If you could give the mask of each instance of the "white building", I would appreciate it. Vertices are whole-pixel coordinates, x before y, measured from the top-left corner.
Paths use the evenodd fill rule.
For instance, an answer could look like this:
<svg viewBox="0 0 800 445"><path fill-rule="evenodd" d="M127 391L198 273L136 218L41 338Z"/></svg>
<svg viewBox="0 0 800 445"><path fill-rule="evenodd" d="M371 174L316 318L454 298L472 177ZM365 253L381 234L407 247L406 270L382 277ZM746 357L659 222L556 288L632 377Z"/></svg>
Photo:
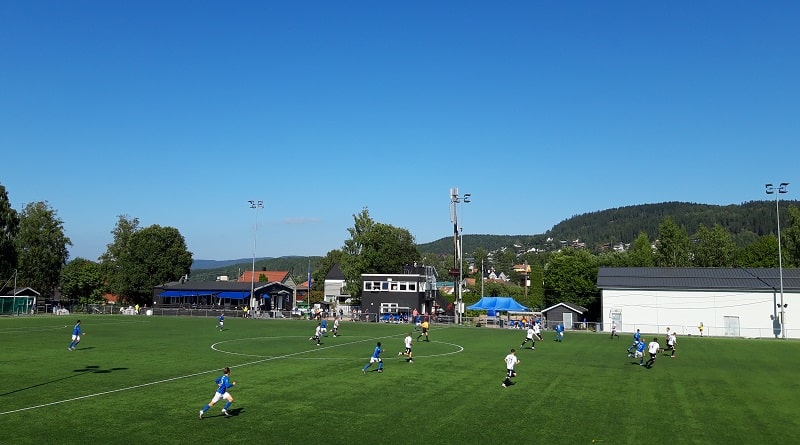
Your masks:
<svg viewBox="0 0 800 445"><path fill-rule="evenodd" d="M704 335L715 336L800 338L800 269L782 269L783 280L778 269L722 268L599 268L597 286L602 293L601 314L604 331L608 331L614 321L619 332L632 332L639 328L644 333L663 334L668 326L680 335L700 335L699 325L704 325ZM792 324L791 310L797 310L796 323Z"/></svg>

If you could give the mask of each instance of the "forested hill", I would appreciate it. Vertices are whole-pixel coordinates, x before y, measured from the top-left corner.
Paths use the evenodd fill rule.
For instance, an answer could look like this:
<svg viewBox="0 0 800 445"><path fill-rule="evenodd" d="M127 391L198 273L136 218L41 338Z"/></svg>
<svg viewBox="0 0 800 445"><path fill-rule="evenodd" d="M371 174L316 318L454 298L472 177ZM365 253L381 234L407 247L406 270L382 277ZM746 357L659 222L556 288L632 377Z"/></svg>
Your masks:
<svg viewBox="0 0 800 445"><path fill-rule="evenodd" d="M558 247L563 240L569 244L577 240L593 251L599 250L601 246L619 243L631 243L643 231L652 241L658 237L659 226L668 216L692 236L702 224L709 228L719 224L730 232L736 245L744 245L767 233L775 233L777 228L775 201L752 201L736 205L714 205L678 202L636 205L603 210L574 216L559 223L543 234L519 235L464 235L465 254L480 248L490 252L505 247L519 249ZM420 252L445 255L453 253L453 237L445 237L434 242L418 245ZM782 200L780 206L781 222L788 227L788 206L800 206L800 201ZM551 243L547 242L548 238L553 239Z"/></svg>
<svg viewBox="0 0 800 445"><path fill-rule="evenodd" d="M467 257L478 247L490 253L507 247L519 253L534 248L546 250L559 249L562 240L569 244L576 240L584 244L587 249L597 252L604 246L609 246L619 243L631 243L643 231L652 240L657 239L660 224L668 216L692 236L702 224L710 228L718 223L730 232L736 244L743 246L766 234L777 232L775 201L753 201L742 204L726 206L675 202L629 206L576 215L557 224L543 234L513 235L492 235L488 234L464 235L464 250ZM198 260L192 268L193 279L204 279L211 280L220 275L239 276L243 271L252 268L251 258L218 262ZM300 257L260 258L256 260L256 269L279 270L288 270L301 281L307 271L310 260L312 271L327 252L321 252L319 257ZM433 242L417 245L421 254L453 255L453 236L447 236ZM800 201L782 200L780 204L782 227L789 227L788 206L800 207Z"/></svg>

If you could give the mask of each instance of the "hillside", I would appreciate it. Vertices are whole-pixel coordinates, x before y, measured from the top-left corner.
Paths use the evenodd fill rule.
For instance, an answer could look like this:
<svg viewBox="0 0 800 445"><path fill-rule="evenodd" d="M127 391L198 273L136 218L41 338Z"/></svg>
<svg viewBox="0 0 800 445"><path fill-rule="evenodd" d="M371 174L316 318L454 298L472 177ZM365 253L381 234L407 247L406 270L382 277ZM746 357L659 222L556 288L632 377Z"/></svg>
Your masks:
<svg viewBox="0 0 800 445"><path fill-rule="evenodd" d="M490 253L506 247L519 251L537 248L549 250L560 245L561 241L571 242L578 239L588 250L599 251L602 247L620 243L630 243L643 231L652 240L657 239L659 226L665 217L669 216L680 226L684 227L691 236L702 224L709 228L718 223L730 232L738 245L744 245L768 233L775 233L777 225L774 201L753 201L740 204L724 206L679 202L627 206L577 215L560 222L543 234L517 235L500 235L480 234L463 236L466 255L479 247ZM243 271L252 269L252 259L222 261L196 260L192 268L192 280L213 280L220 275L227 275L234 279ZM312 271L321 257L291 257L261 258L256 261L256 269L287 270L297 277L305 277L310 259ZM453 238L449 236L432 242L417 245L421 254L453 255ZM800 201L787 200L781 202L781 220L783 225L788 225L788 206L800 206Z"/></svg>
<svg viewBox="0 0 800 445"><path fill-rule="evenodd" d="M578 239L588 250L597 251L604 246L620 243L630 243L643 231L652 240L657 239L659 226L668 215L680 226L684 227L690 235L695 233L702 224L709 228L719 224L730 232L738 245L744 245L768 233L775 233L777 225L774 201L752 201L741 204L725 206L678 202L636 205L603 210L574 216L559 223L543 234L519 235L463 235L464 245L467 253L479 247L489 252L505 247L527 250L533 247L545 249L562 241L570 243ZM419 245L420 252L444 255L453 255L453 237L446 237L436 241ZM785 226L788 222L788 206L800 206L800 201L781 201L781 221ZM549 237L554 243L546 243Z"/></svg>

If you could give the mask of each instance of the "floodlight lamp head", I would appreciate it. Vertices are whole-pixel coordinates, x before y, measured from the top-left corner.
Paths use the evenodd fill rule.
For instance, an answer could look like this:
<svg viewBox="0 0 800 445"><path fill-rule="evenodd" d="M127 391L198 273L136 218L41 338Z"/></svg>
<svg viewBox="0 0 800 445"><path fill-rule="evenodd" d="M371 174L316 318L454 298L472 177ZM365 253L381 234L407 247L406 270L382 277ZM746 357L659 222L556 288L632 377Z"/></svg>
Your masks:
<svg viewBox="0 0 800 445"><path fill-rule="evenodd" d="M471 194L464 194L464 198L463 199L465 203L469 203L470 201Z"/></svg>

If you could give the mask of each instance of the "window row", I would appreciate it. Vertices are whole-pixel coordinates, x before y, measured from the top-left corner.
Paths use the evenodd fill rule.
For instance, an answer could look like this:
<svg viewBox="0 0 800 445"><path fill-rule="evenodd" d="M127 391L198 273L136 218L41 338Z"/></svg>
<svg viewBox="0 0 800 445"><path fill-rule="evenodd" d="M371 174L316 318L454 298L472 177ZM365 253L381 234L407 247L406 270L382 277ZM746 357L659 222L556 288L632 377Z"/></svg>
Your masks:
<svg viewBox="0 0 800 445"><path fill-rule="evenodd" d="M363 290L375 292L377 291L410 292L418 292L418 283L414 282L390 281L363 281Z"/></svg>

